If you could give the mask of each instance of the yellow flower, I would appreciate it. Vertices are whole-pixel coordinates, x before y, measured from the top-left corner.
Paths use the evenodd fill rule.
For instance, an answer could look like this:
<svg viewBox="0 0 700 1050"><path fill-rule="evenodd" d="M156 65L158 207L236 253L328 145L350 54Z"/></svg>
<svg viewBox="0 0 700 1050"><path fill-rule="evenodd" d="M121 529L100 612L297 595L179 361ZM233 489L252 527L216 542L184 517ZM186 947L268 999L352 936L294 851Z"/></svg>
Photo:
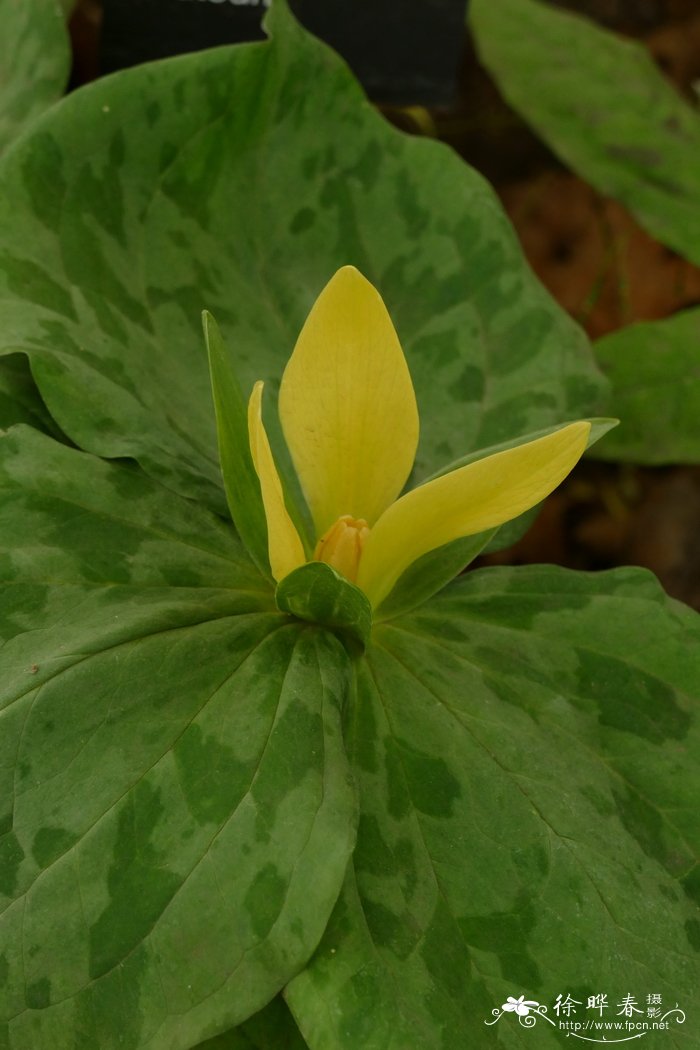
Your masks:
<svg viewBox="0 0 700 1050"><path fill-rule="evenodd" d="M456 539L494 528L536 505L564 479L586 448L591 423L575 422L545 436L459 467L400 496L411 470L418 444L419 424L415 396L408 368L390 317L378 292L353 266L340 269L317 298L281 379L278 416L314 525L317 540L312 559L325 561L357 585L375 609L390 592L406 569L421 556ZM302 541L286 507L282 487L262 419L263 382L257 382L248 405L248 429L253 463L259 480L268 530L268 552L272 575L278 582L307 561Z"/></svg>

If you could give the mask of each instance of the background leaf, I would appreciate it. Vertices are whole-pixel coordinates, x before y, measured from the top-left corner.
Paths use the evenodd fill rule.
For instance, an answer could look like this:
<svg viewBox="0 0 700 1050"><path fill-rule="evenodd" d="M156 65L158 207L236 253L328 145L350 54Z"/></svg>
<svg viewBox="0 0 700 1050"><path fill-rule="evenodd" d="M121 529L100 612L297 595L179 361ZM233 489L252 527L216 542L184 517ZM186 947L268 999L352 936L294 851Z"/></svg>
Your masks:
<svg viewBox="0 0 700 1050"><path fill-rule="evenodd" d="M302 967L317 944L339 891L354 838L355 803L341 738L340 713L350 669L342 646L331 635L290 622L274 610L271 590L244 554L231 526L146 478L137 468L102 463L24 428L15 428L0 439L0 569L3 584L0 611L0 937L3 957L0 1032L9 1050L74 1050L80 1046L112 1050L184 1050L241 1022L265 1004Z"/></svg>
<svg viewBox="0 0 700 1050"><path fill-rule="evenodd" d="M696 264L700 264L700 115L677 92L657 68L645 47L602 29L587 20L533 0L471 0L470 22L481 58L508 101L566 163L599 190L620 200L651 234Z"/></svg>
<svg viewBox="0 0 700 1050"><path fill-rule="evenodd" d="M406 350L423 418L416 481L467 450L515 437L518 433L592 412L605 387L581 330L559 309L531 274L500 205L489 186L446 147L397 133L370 107L343 62L298 26L281 4L273 8L272 41L193 54L124 71L73 93L14 150L0 170L0 329L5 349L29 352L42 394L61 427L78 444L100 455L134 457L160 481L225 513L205 356L198 327L202 306L215 313L247 393L256 378L266 379L273 394L307 312L332 272L352 262L381 289Z"/></svg>
<svg viewBox="0 0 700 1050"><path fill-rule="evenodd" d="M505 1014L494 1031L483 1024L510 994L552 1005L558 993L579 1000L604 991L613 1007L625 994L661 993L668 1008L678 1002L691 1019L700 1004L700 885L698 863L700 618L664 596L654 578L639 569L585 575L543 565L516 569L487 569L467 574L412 617L374 628L373 643L361 664L346 736L360 795L361 815L353 866L318 953L285 993L311 1050L417 1050L455 1046L559 1047L563 1036L540 1022L533 1037ZM662 1033L668 1047L691 1047L696 1037L691 1024Z"/></svg>
<svg viewBox="0 0 700 1050"><path fill-rule="evenodd" d="M664 320L631 325L599 339L595 345L598 360L611 381L610 403L624 422L595 452L599 458L621 460L652 464L700 462L700 363L698 356L700 341L700 309L689 309Z"/></svg>
<svg viewBox="0 0 700 1050"><path fill-rule="evenodd" d="M61 6L54 0L0 0L0 153L14 137L46 108L63 94L70 69L70 47Z"/></svg>
<svg viewBox="0 0 700 1050"><path fill-rule="evenodd" d="M61 9L54 0L0 0L0 153L32 119L60 97L67 83L70 66L70 49ZM41 401L27 365L14 358L0 361L0 428L5 428L21 421L56 434L56 429Z"/></svg>

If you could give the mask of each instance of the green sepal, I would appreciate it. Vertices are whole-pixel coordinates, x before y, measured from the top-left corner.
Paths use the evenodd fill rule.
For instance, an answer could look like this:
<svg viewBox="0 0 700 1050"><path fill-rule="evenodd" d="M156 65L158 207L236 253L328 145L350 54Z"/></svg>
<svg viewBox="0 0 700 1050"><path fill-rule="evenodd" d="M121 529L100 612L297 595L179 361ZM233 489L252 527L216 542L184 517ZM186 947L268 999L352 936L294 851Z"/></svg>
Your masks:
<svg viewBox="0 0 700 1050"><path fill-rule="evenodd" d="M211 382L216 418L217 436L221 469L228 507L239 535L249 555L263 574L271 578L269 562L267 525L259 482L250 451L246 402L216 321L208 311L203 311L202 317L204 334L207 347Z"/></svg>
<svg viewBox="0 0 700 1050"><path fill-rule="evenodd" d="M415 561L403 574L391 592L379 606L374 615L375 621L386 621L413 610L438 592L465 569L489 543L498 530L493 529L474 535L460 538L427 553Z"/></svg>
<svg viewBox="0 0 700 1050"><path fill-rule="evenodd" d="M278 608L300 619L316 623L358 643L363 650L368 641L372 624L372 613L370 603L363 592L325 562L311 562L296 569L280 582L275 593L275 600Z"/></svg>

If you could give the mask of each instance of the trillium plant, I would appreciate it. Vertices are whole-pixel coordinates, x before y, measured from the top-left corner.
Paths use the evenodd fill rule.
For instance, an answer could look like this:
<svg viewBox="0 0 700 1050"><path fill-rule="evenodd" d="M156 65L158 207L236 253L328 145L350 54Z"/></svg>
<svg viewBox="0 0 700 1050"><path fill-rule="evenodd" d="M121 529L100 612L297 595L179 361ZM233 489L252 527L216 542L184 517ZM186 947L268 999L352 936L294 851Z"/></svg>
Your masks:
<svg viewBox="0 0 700 1050"><path fill-rule="evenodd" d="M0 49L13 39L10 99L0 93L0 920L0 1050L527 1050L554 1050L570 1041L552 1004L565 1003L584 1017L588 1002L655 1004L668 1013L658 1050L693 1046L700 1014L700 738L700 628L697 613L666 596L652 574L634 567L583 573L548 565L474 567L477 554L509 547L583 454L613 427L614 401L583 334L529 271L507 218L488 184L447 147L396 132L367 102L348 68L274 0L265 41L180 56L106 76L56 102L69 67L64 24L53 0L0 1ZM41 79L33 57L62 42Z"/></svg>

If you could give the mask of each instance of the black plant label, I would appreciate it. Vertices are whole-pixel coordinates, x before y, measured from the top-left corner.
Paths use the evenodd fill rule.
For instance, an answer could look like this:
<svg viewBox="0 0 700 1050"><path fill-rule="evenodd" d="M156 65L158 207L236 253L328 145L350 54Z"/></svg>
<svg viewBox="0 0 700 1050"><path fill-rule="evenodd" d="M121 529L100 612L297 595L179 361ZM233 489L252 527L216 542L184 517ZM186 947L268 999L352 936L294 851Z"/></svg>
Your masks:
<svg viewBox="0 0 700 1050"><path fill-rule="evenodd" d="M457 70L464 38L467 0L291 0L290 6L308 29L328 43L345 58L373 100L394 105L418 104L431 106L449 104L454 96ZM147 61L224 44L263 39L262 20L271 0L103 0L104 14L101 48L101 72L108 72Z"/></svg>
<svg viewBox="0 0 700 1050"><path fill-rule="evenodd" d="M101 40L101 72L105 73L152 60L229 43L237 43L264 38L262 21L270 0L103 0L104 13Z"/></svg>

